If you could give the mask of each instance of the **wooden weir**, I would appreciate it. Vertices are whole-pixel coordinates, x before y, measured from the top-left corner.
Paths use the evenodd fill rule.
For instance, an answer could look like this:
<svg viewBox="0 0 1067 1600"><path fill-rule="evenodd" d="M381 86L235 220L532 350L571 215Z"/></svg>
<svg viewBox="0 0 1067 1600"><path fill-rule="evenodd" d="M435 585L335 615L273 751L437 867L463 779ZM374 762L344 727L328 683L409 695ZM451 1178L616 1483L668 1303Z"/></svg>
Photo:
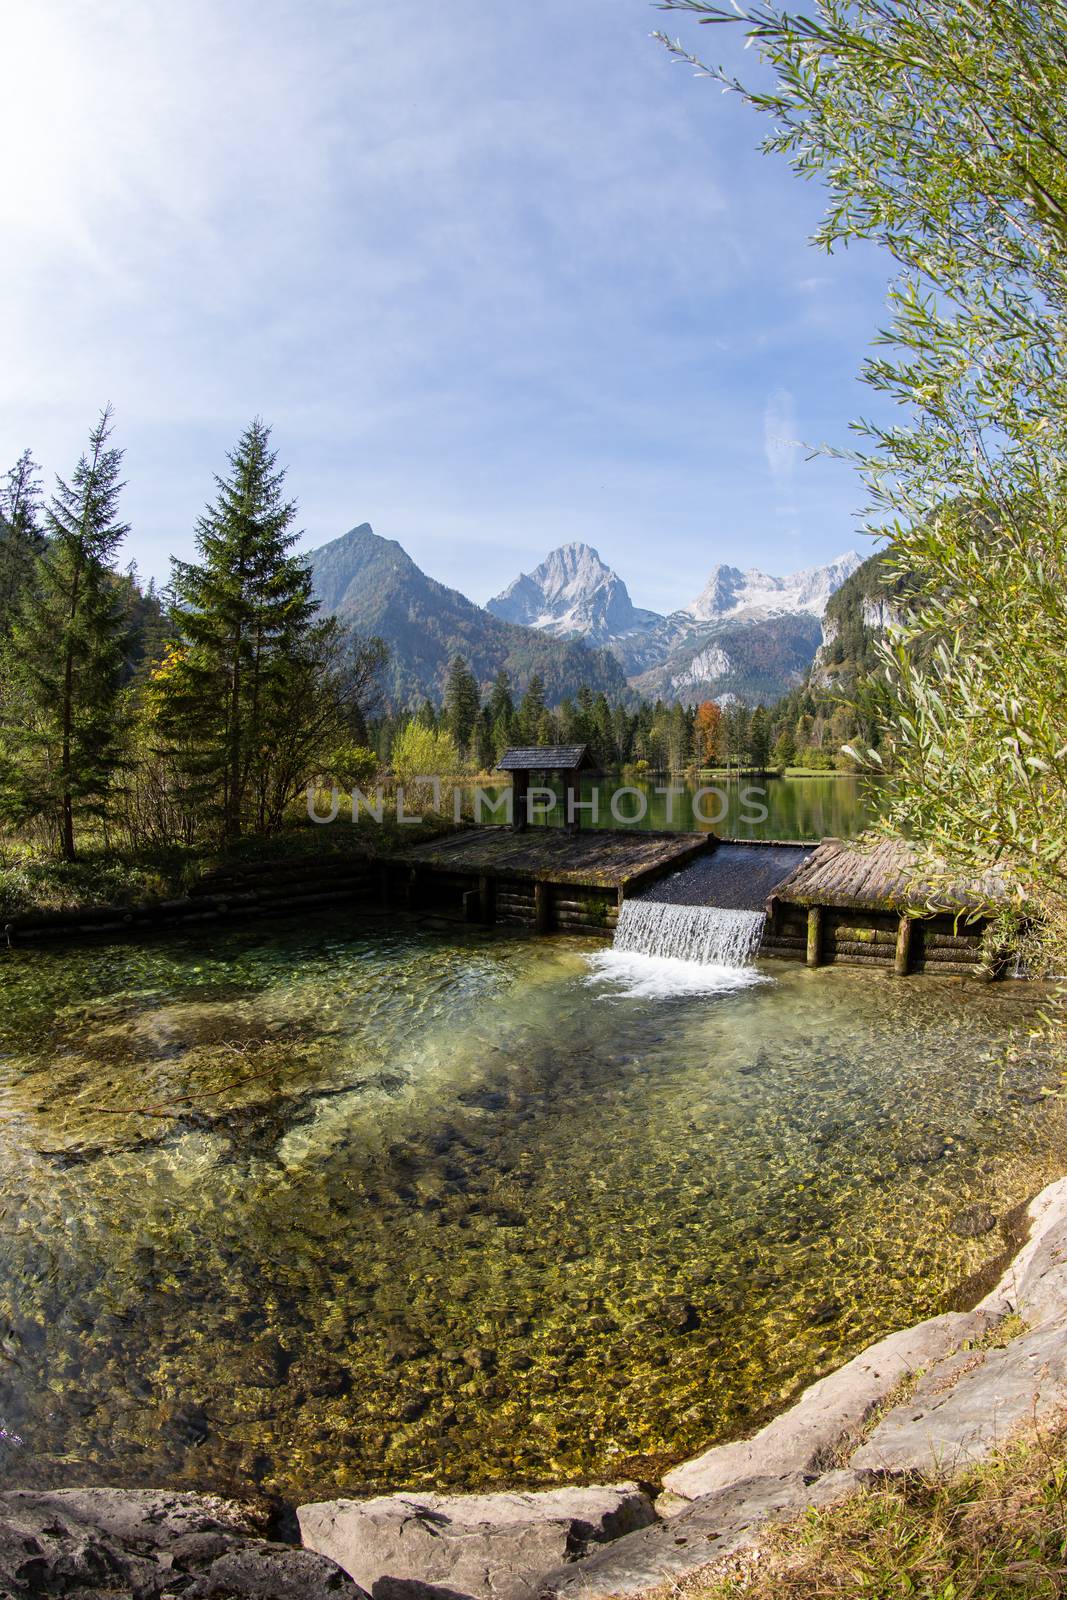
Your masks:
<svg viewBox="0 0 1067 1600"><path fill-rule="evenodd" d="M879 967L904 975L917 972L967 973L982 978L996 977L1004 961L986 948L986 931L999 908L1011 897L1008 884L994 874L977 880L940 872L923 876L916 855L904 841L850 842L828 839L809 847L807 857L775 887L767 902L768 921L760 955L821 966L838 962ZM393 855L382 869L386 901L410 908L448 908L474 922L520 924L540 932L611 933L624 899L716 850L722 841L716 835L591 829L576 833L544 826L517 833L501 826L466 828ZM759 851L762 841L730 841Z"/></svg>
<svg viewBox="0 0 1067 1600"><path fill-rule="evenodd" d="M466 828L393 855L387 866L389 896L412 908L436 905L461 911L472 921L525 924L539 931L609 932L614 929L622 899L713 849L718 841L710 835L643 831L584 830L576 834L559 828L539 827L517 832L505 826Z"/></svg>
<svg viewBox="0 0 1067 1600"><path fill-rule="evenodd" d="M1004 957L987 949L986 931L999 909L1011 900L1011 885L996 873L970 877L923 865L916 851L904 840L885 839L875 842L826 839L775 889L768 902L768 925L762 948L765 954L807 961L810 967L838 961L889 968L901 976L918 971L968 973L988 979L997 975Z"/></svg>

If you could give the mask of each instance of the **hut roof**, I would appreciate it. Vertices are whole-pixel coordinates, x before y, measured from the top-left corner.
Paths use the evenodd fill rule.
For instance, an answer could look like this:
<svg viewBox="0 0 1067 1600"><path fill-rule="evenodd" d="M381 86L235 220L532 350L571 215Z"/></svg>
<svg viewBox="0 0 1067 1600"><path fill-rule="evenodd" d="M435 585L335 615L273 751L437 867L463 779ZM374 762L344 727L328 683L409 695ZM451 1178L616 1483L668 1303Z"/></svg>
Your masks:
<svg viewBox="0 0 1067 1600"><path fill-rule="evenodd" d="M586 744L509 748L497 764L499 771L574 771L590 769L594 766Z"/></svg>
<svg viewBox="0 0 1067 1600"><path fill-rule="evenodd" d="M1012 898L1012 886L1004 875L991 870L981 875L959 873L923 857L913 845L902 839L859 840L848 842L827 838L773 891L773 899L791 903L892 911L988 913Z"/></svg>

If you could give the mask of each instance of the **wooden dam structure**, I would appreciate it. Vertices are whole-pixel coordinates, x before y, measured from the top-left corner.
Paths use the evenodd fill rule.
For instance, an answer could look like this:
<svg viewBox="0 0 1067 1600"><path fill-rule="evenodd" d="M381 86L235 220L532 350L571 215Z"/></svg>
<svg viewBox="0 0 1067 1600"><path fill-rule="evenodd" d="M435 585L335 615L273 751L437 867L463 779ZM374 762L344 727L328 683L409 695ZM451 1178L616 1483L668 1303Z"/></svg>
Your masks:
<svg viewBox="0 0 1067 1600"><path fill-rule="evenodd" d="M541 932L612 933L623 901L636 895L675 903L766 907L767 920L759 955L819 966L840 963L879 967L904 975L921 971L995 977L1004 963L986 949L986 929L1010 894L1009 885L995 874L977 879L921 870L915 852L901 840L846 842L830 838L815 844L720 839L717 835L655 832L635 829L569 831L546 826L520 831L501 825L463 828L397 853L383 865L383 895L390 908L446 910L474 922L512 924ZM729 854L728 885L748 880L748 892L733 900L716 870Z"/></svg>

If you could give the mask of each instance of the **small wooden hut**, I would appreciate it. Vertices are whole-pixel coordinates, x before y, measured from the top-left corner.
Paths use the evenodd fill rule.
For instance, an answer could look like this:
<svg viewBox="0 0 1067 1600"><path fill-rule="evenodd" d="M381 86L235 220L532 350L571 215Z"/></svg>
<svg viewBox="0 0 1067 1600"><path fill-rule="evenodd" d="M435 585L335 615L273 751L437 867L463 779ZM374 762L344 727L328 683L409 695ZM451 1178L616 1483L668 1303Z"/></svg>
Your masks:
<svg viewBox="0 0 1067 1600"><path fill-rule="evenodd" d="M498 770L511 773L513 778L512 828L519 832L527 826L527 798L531 773L544 777L561 775L565 782L565 814L570 828L576 832L581 822L575 808L580 796L581 773L593 773L597 769L586 744L508 748L498 764Z"/></svg>

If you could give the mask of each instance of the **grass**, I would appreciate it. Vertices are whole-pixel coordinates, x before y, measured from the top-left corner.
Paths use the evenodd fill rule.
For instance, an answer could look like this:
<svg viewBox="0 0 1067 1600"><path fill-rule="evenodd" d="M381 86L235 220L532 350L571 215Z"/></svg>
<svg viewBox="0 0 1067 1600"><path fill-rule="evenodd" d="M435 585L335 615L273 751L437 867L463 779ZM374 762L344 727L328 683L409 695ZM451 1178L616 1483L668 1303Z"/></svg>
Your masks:
<svg viewBox="0 0 1067 1600"><path fill-rule="evenodd" d="M133 853L96 844L87 846L73 864L18 840L0 840L0 922L37 915L105 907L119 909L185 895L207 871L221 867L306 859L311 863L357 856L378 855L434 837L449 825L432 819L415 826L398 826L387 811L380 826L364 816L356 826L340 817L335 824L317 826L305 821L267 838L248 836L223 849L213 850L200 846Z"/></svg>
<svg viewBox="0 0 1067 1600"><path fill-rule="evenodd" d="M712 1569L652 1592L658 1600L839 1600L1045 1600L1067 1594L1067 1414L1051 1425L1022 1433L985 1462L945 1481L916 1475L892 1481L770 1530L760 1545L724 1569Z"/></svg>

